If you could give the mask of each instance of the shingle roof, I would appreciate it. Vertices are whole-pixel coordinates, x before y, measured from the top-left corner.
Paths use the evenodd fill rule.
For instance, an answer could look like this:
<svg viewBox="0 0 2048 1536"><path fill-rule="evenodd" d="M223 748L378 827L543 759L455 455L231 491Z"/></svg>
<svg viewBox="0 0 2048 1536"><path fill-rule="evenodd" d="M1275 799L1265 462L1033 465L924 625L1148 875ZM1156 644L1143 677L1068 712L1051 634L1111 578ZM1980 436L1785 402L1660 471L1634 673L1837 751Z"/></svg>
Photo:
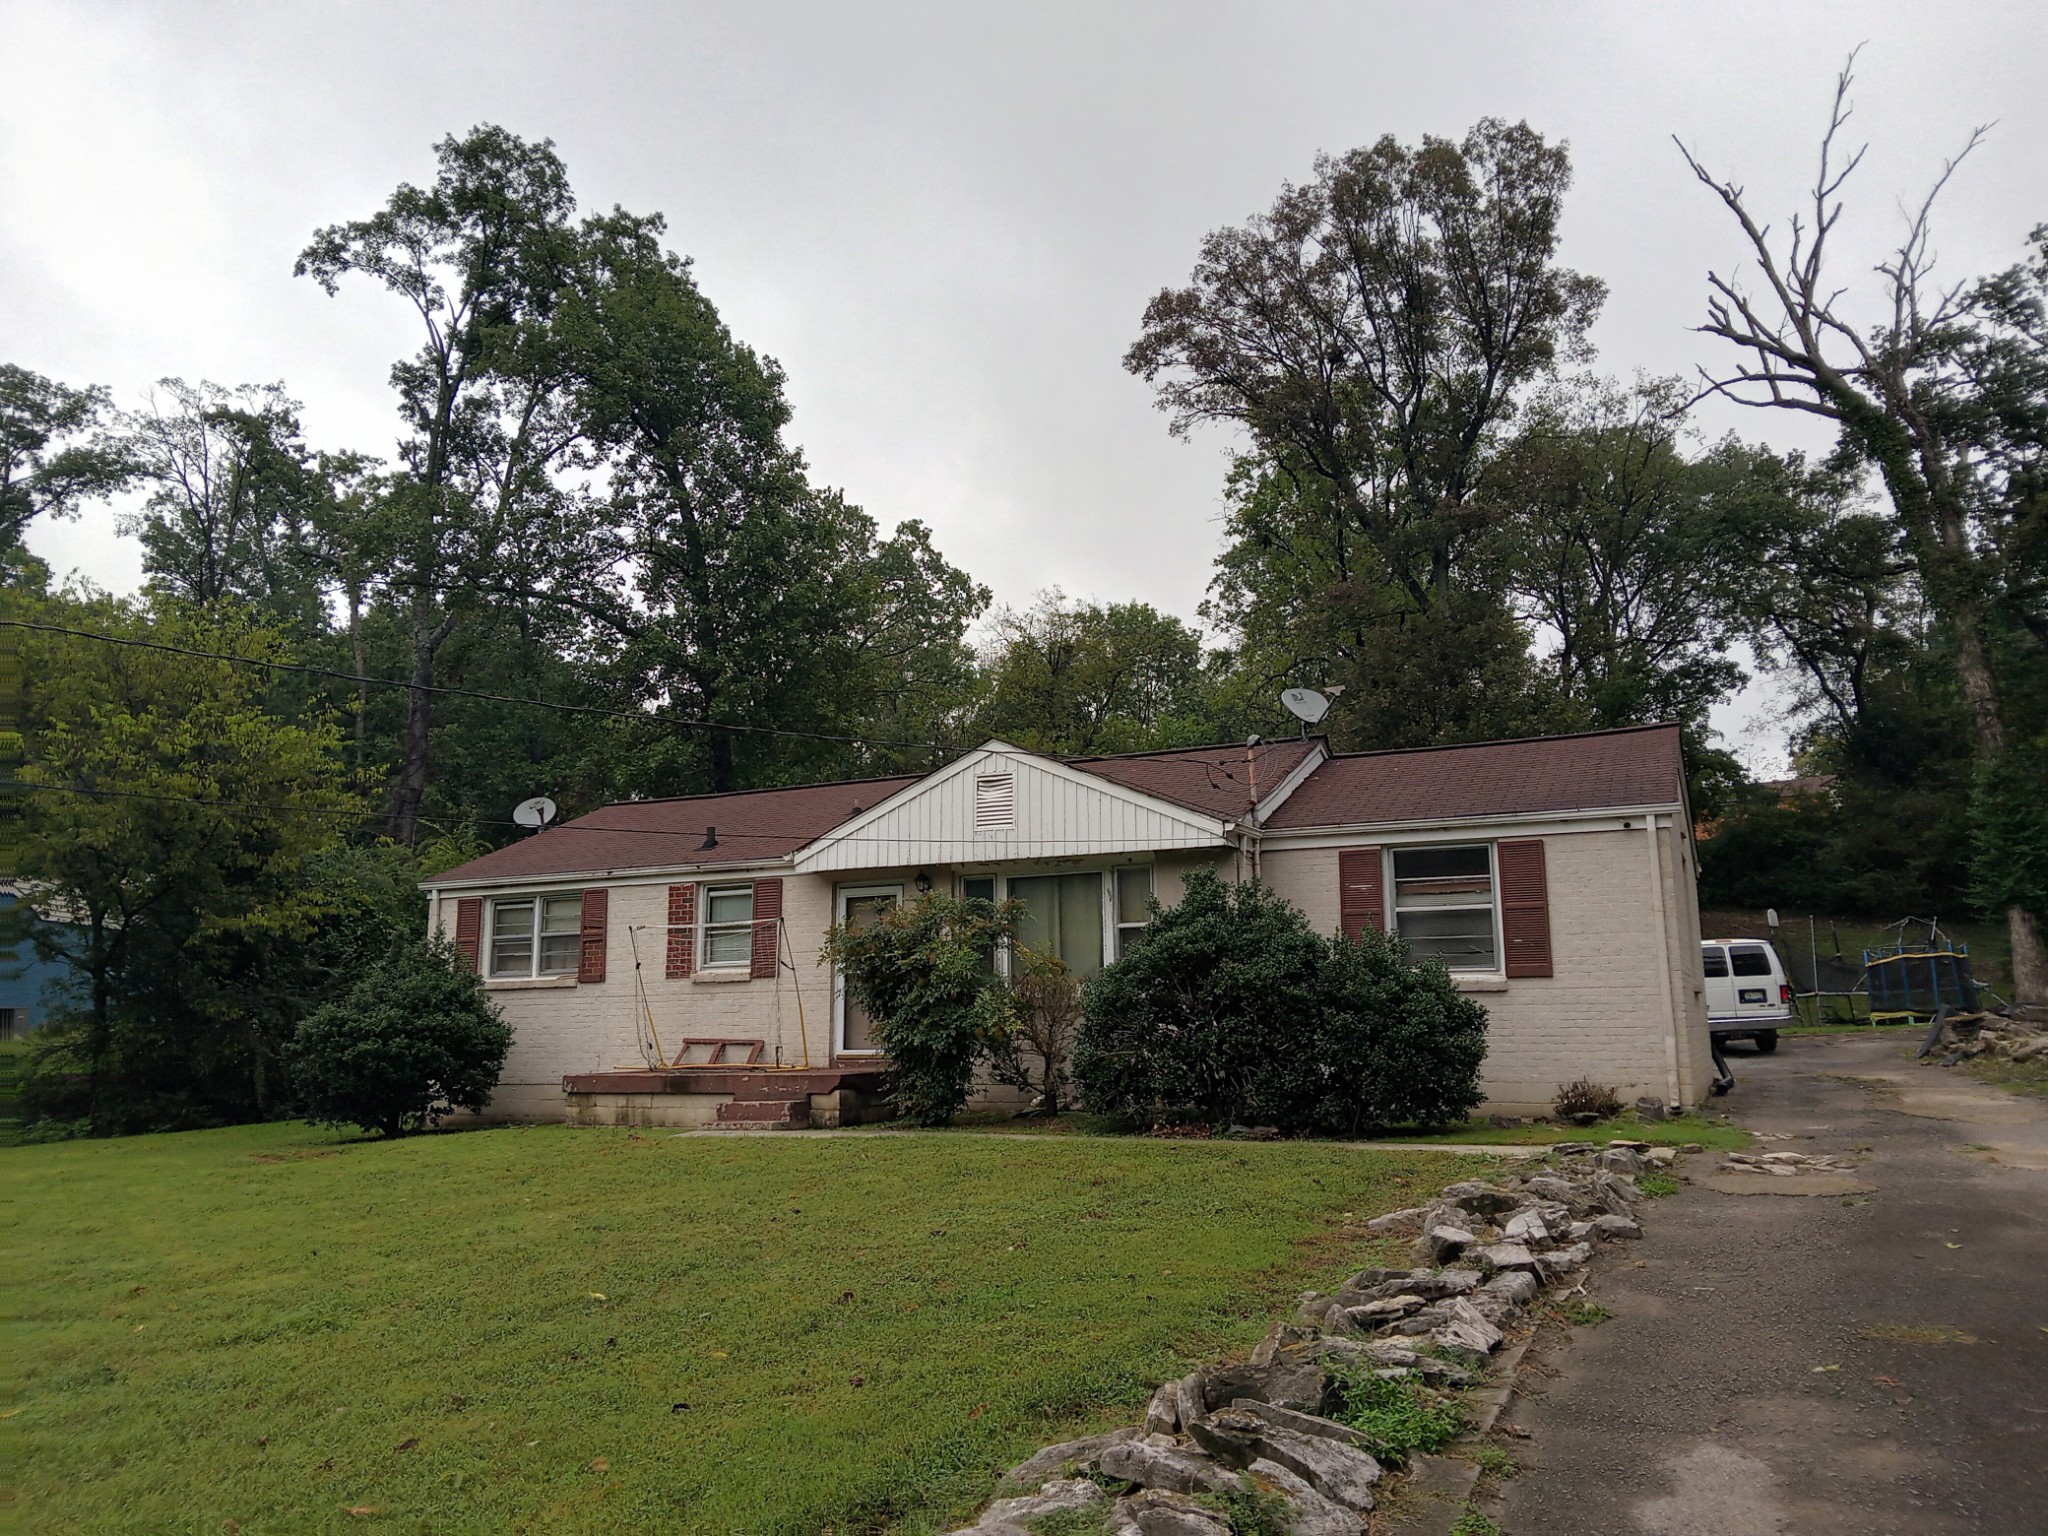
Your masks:
<svg viewBox="0 0 2048 1536"><path fill-rule="evenodd" d="M612 804L444 872L435 883L493 879L511 879L606 871L758 862L783 858L867 808L919 780L914 775L889 778ZM707 828L716 828L717 845L705 848Z"/></svg>
<svg viewBox="0 0 2048 1536"><path fill-rule="evenodd" d="M1115 783L1221 818L1235 820L1248 814L1253 804L1251 783L1255 767L1259 798L1263 799L1320 744L1319 738L1261 742L1247 762L1247 748L1234 744L1075 760L1069 765Z"/></svg>
<svg viewBox="0 0 2048 1536"><path fill-rule="evenodd" d="M1654 725L1613 731L1445 747L1340 755L1319 766L1265 822L1270 829L1371 825L1608 808L1660 806L1682 801L1683 774L1677 725Z"/></svg>

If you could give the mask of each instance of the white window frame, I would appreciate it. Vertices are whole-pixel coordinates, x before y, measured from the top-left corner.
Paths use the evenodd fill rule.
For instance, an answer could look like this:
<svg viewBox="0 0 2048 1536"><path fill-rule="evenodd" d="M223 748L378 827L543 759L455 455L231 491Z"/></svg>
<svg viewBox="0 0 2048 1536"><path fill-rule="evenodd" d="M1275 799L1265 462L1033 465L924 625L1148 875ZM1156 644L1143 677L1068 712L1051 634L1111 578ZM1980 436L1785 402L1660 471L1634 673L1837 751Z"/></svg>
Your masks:
<svg viewBox="0 0 2048 1536"><path fill-rule="evenodd" d="M1501 977L1505 975L1504 936L1502 930L1500 886L1496 840L1458 840L1395 844L1384 850L1383 883L1389 932L1398 939L1400 935L1399 883L1396 875L1395 856L1401 854L1482 847L1487 854L1489 889L1488 906L1492 930L1493 959L1491 964L1454 965L1445 959L1446 968L1454 975L1473 977ZM1416 911L1461 912L1479 910L1479 904L1475 902L1462 906L1443 906L1411 909Z"/></svg>
<svg viewBox="0 0 2048 1536"><path fill-rule="evenodd" d="M1114 964L1125 955L1124 937L1127 932L1138 938L1149 930L1150 917L1149 906L1143 921L1127 922L1122 920L1118 904L1120 876L1127 871L1140 871L1145 875L1148 901L1157 897L1156 865L1118 865L1108 871L1107 890L1110 927L1110 944L1106 954L1108 964Z"/></svg>
<svg viewBox="0 0 2048 1536"><path fill-rule="evenodd" d="M486 904L487 919L483 939L484 976L487 981L532 980L560 977L576 978L580 970L582 891L536 892L493 897ZM575 945L567 965L559 969L545 970L540 968L543 936L542 919L547 902L572 900L576 905ZM527 963L523 970L499 970L497 963L497 944L500 908L529 905L534 913L528 939Z"/></svg>
<svg viewBox="0 0 2048 1536"><path fill-rule="evenodd" d="M751 969L755 881L733 881L703 884L698 893L697 970L729 972ZM711 922L713 896L745 893L748 916L742 921L717 923ZM735 930L743 931L747 941L744 954L739 959L718 961L712 958L711 936L714 932L729 933Z"/></svg>
<svg viewBox="0 0 2048 1536"><path fill-rule="evenodd" d="M1104 968L1118 960L1117 942L1120 932L1143 933L1150 922L1125 924L1117 922L1116 879L1119 870L1137 868L1147 873L1151 894L1158 894L1156 864L1112 865L1084 868L1025 869L1010 871L970 868L955 872L956 887L962 899L966 899L966 884L971 881L990 881L994 883L995 900L999 903L1010 900L1012 879L1029 879L1052 875L1096 874L1099 878L1101 892L1099 908L1102 926ZM1006 942L999 950L996 961L998 973L1008 977L1012 972L1011 946Z"/></svg>

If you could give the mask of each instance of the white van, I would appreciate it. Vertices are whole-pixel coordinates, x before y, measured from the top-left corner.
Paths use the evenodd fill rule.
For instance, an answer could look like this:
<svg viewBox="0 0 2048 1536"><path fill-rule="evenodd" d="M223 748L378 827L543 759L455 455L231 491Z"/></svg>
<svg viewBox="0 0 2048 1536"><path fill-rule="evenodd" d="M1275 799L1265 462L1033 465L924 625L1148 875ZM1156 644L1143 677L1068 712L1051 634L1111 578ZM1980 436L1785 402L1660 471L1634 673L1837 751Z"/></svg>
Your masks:
<svg viewBox="0 0 2048 1536"><path fill-rule="evenodd" d="M1750 939L1702 940L1704 982L1711 1034L1717 1042L1746 1038L1754 1041L1759 1052L1769 1053L1777 1049L1778 1029L1794 1022L1792 987L1781 959L1770 942Z"/></svg>

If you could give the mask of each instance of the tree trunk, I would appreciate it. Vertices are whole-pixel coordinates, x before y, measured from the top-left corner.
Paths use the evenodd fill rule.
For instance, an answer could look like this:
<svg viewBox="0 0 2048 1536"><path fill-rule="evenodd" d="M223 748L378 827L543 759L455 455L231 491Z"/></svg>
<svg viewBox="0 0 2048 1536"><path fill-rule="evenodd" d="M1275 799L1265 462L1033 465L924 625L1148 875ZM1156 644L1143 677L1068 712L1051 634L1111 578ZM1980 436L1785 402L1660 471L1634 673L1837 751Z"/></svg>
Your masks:
<svg viewBox="0 0 2048 1536"><path fill-rule="evenodd" d="M431 729L432 695L428 692L433 680L435 646L423 614L414 615L414 657L390 819L390 835L397 842L414 845L428 777L428 753Z"/></svg>
<svg viewBox="0 0 2048 1536"><path fill-rule="evenodd" d="M722 793L729 792L735 788L736 777L731 734L713 728L709 742L712 791Z"/></svg>

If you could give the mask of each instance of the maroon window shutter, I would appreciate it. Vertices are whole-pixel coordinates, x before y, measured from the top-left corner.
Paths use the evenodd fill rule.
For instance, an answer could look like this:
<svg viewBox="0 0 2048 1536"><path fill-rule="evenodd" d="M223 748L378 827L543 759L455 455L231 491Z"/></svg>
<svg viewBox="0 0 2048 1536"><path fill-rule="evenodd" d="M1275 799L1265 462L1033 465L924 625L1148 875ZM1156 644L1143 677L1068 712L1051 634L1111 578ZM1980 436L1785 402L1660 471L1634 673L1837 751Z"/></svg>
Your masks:
<svg viewBox="0 0 2048 1536"><path fill-rule="evenodd" d="M578 982L604 982L606 972L608 891L604 888L588 888L582 894L580 944Z"/></svg>
<svg viewBox="0 0 2048 1536"><path fill-rule="evenodd" d="M1497 849L1503 938L1505 943L1504 974L1509 977L1549 977L1553 975L1544 844L1538 839L1499 842Z"/></svg>
<svg viewBox="0 0 2048 1536"><path fill-rule="evenodd" d="M752 911L753 920L750 975L753 979L771 979L777 974L780 919L782 909L783 883L780 878L756 879L753 886Z"/></svg>
<svg viewBox="0 0 2048 1536"><path fill-rule="evenodd" d="M1381 847L1373 846L1340 851L1338 861L1340 892L1340 928L1345 937L1355 939L1368 929L1385 930L1383 860Z"/></svg>
<svg viewBox="0 0 2048 1536"><path fill-rule="evenodd" d="M695 884L679 884L668 887L668 926L665 976L669 979L689 978L694 970L694 952L697 888Z"/></svg>
<svg viewBox="0 0 2048 1536"><path fill-rule="evenodd" d="M482 921L483 902L480 897L460 898L457 904L455 946L458 954L468 970L474 973L478 971Z"/></svg>

